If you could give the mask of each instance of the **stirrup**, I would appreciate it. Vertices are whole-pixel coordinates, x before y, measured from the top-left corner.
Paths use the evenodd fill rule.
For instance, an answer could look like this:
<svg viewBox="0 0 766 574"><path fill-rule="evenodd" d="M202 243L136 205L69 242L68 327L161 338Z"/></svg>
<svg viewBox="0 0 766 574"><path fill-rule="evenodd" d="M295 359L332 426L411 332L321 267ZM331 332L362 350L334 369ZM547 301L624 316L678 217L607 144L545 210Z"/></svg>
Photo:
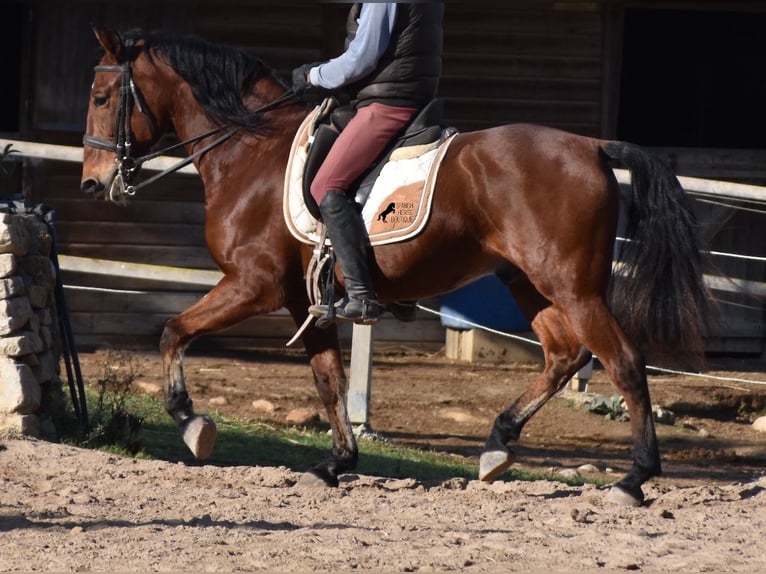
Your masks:
<svg viewBox="0 0 766 574"><path fill-rule="evenodd" d="M382 313L383 309L379 302L375 299L345 295L343 298L337 301L332 305L311 305L309 308L309 313L317 318L317 327L321 328L325 328L338 321L346 321L353 322L357 324L370 325L378 322L380 314Z"/></svg>
<svg viewBox="0 0 766 574"><path fill-rule="evenodd" d="M417 320L417 301L397 301L388 304L387 308L397 320L404 322L413 322Z"/></svg>

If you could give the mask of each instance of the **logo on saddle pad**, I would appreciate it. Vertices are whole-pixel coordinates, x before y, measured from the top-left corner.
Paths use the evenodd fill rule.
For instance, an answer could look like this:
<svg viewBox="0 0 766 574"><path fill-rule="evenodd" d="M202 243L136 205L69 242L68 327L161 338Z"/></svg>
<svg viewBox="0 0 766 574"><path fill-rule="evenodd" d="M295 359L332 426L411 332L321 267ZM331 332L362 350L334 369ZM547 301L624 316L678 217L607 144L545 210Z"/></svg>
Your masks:
<svg viewBox="0 0 766 574"><path fill-rule="evenodd" d="M386 208L386 209L379 214L376 221L382 221L386 223L388 214L396 213L396 204L392 201Z"/></svg>
<svg viewBox="0 0 766 574"><path fill-rule="evenodd" d="M362 216L369 234L372 246L407 240L421 232L429 217L436 178L440 164L455 135L450 131L438 141L430 144L397 148L380 172L362 209ZM294 139L285 175L283 210L286 223L293 236L304 243L317 244L320 238L317 229L317 222L306 206L303 194L303 173L310 141L310 132L318 111L317 107L302 123Z"/></svg>

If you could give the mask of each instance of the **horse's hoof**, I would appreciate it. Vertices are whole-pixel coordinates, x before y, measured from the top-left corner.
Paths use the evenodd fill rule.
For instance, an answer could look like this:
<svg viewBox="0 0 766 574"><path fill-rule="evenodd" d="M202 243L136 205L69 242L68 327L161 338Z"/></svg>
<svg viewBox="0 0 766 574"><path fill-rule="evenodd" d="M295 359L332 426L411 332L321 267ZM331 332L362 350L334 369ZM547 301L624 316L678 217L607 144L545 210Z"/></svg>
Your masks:
<svg viewBox="0 0 766 574"><path fill-rule="evenodd" d="M611 487L606 496L608 501L621 506L628 507L639 507L643 505L643 497L638 498L630 494L625 490L616 485Z"/></svg>
<svg viewBox="0 0 766 574"><path fill-rule="evenodd" d="M205 415L195 415L183 423L182 436L184 442L198 460L205 460L211 455L216 441L217 431L214 421Z"/></svg>
<svg viewBox="0 0 766 574"><path fill-rule="evenodd" d="M325 472L319 471L317 469L313 469L306 472L300 477L295 486L297 487L310 488L328 488L337 487L339 484L337 477L334 477Z"/></svg>
<svg viewBox="0 0 766 574"><path fill-rule="evenodd" d="M491 483L508 469L512 465L515 460L513 453L509 451L504 451L498 450L496 451L489 451L482 453L479 463L479 480L486 482Z"/></svg>

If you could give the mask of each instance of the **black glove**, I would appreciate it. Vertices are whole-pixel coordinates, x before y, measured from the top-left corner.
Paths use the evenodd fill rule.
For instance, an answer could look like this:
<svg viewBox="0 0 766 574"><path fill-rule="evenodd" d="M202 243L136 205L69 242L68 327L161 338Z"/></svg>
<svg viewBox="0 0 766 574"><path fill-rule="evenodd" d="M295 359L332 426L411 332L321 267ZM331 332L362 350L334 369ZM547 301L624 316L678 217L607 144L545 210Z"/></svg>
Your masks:
<svg viewBox="0 0 766 574"><path fill-rule="evenodd" d="M308 76L309 70L316 64L306 64L294 69L292 73L292 88L294 95L299 96L309 87Z"/></svg>

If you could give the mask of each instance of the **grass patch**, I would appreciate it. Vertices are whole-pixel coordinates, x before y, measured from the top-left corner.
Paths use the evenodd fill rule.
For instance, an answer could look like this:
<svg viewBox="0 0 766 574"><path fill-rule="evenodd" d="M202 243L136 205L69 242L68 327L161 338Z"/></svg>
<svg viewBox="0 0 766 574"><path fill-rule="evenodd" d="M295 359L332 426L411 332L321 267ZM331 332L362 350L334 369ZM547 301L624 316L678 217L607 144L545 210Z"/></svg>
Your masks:
<svg viewBox="0 0 766 574"><path fill-rule="evenodd" d="M91 406L91 428L84 432L70 421L56 428L64 428L62 439L67 443L126 456L156 459L193 465L199 464L183 442L172 419L165 411L161 401L151 396L133 393L134 369L129 355L117 353L109 355L97 380L85 382L87 404ZM272 422L250 419L234 419L212 414L218 429L218 438L212 456L203 463L224 466L283 466L295 472L303 472L329 457L332 450L332 439L327 431L312 429L300 429ZM413 478L420 481L442 481L457 477L473 480L478 476L478 465L475 460L461 456L394 445L387 442L362 438L358 441L360 454L356 472L367 475L395 478ZM513 467L502 476L500 480L555 480L577 486L585 483L585 479L569 479L546 472L535 472Z"/></svg>
<svg viewBox="0 0 766 574"><path fill-rule="evenodd" d="M218 435L213 455L203 463L225 466L283 466L297 472L303 472L331 455L332 437L324 430L294 428L267 421L244 419L234 419L212 415L218 429ZM455 477L476 478L479 467L472 461L463 457L397 446L385 442L360 439L358 443L360 452L359 463L355 471L361 474L394 478L412 477L422 481L443 480ZM199 464L184 444L172 420L163 410L160 402L150 397L141 397L132 406L138 409L143 420L140 456L170 461L179 461L189 464Z"/></svg>

